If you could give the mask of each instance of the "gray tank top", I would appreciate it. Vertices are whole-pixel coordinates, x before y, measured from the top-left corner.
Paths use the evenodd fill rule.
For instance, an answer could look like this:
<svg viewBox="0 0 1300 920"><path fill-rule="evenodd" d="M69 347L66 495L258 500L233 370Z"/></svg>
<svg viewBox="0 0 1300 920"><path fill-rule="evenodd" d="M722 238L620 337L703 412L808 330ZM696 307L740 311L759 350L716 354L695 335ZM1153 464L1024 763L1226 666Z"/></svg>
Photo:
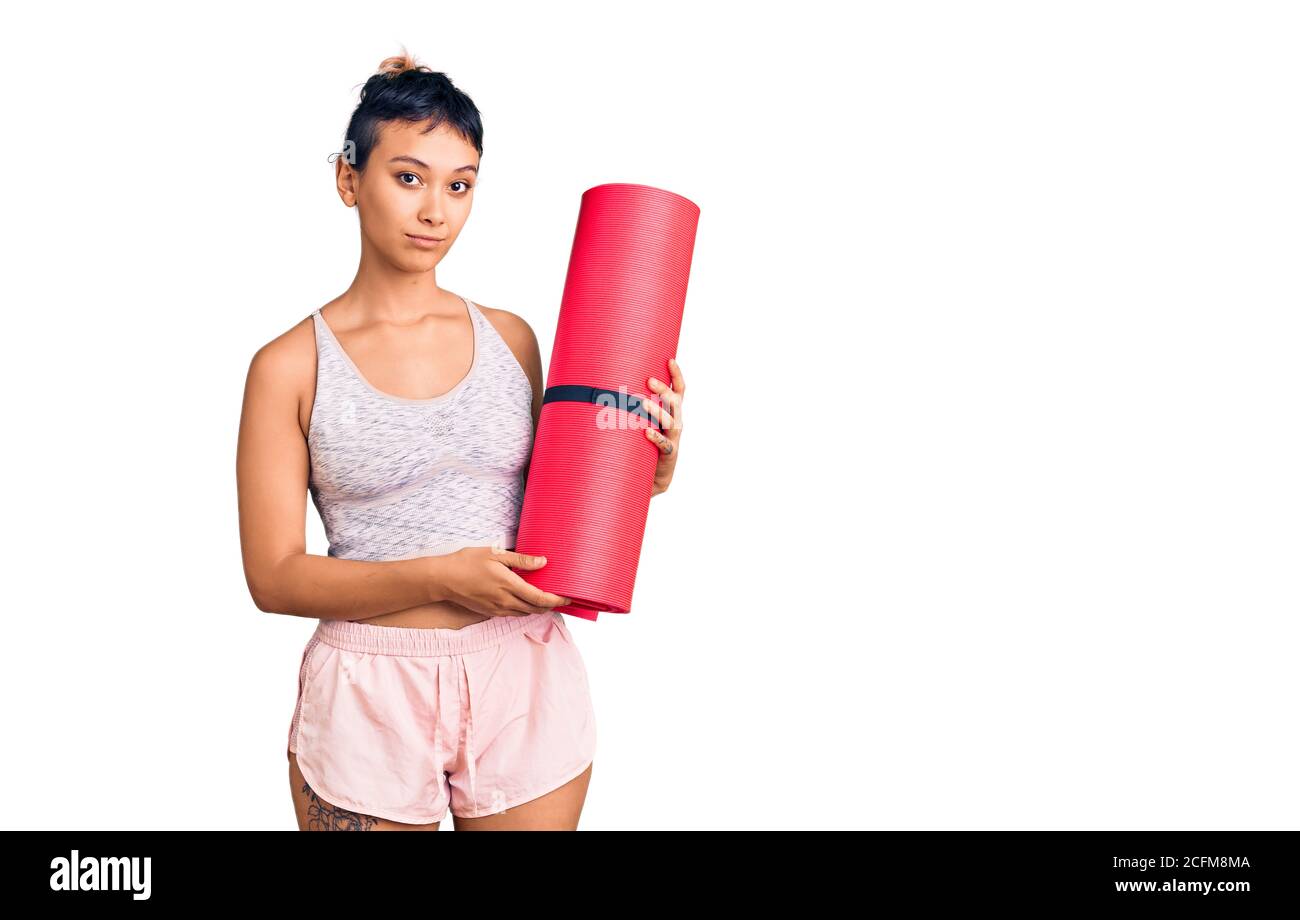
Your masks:
<svg viewBox="0 0 1300 920"><path fill-rule="evenodd" d="M310 465L309 490L329 540L328 556L369 561L383 561L449 553L466 546L499 546L513 550L523 498L523 480L533 441L532 385L510 348L475 304L463 297L473 327L474 357L468 374L446 393L427 399L409 399L380 391L367 381L334 336L319 310L313 311L317 352L317 381L308 434Z"/></svg>

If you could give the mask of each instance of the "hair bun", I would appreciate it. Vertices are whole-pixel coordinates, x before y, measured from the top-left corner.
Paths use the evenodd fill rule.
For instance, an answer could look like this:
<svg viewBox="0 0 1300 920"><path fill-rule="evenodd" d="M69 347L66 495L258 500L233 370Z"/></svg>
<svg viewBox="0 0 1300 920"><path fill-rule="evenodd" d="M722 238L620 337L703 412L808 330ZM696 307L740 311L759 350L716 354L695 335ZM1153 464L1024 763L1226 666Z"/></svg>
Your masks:
<svg viewBox="0 0 1300 920"><path fill-rule="evenodd" d="M378 73L390 76L396 76L407 71L414 70L430 71L427 67L418 64L414 58L409 54L403 46L401 55L389 57L382 61L379 66Z"/></svg>

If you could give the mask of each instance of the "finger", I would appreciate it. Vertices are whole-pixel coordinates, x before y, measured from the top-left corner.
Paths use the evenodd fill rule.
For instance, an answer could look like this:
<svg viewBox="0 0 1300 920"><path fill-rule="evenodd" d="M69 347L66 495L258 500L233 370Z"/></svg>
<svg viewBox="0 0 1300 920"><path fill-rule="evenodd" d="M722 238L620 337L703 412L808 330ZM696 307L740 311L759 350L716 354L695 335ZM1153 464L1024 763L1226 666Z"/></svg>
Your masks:
<svg viewBox="0 0 1300 920"><path fill-rule="evenodd" d="M515 574L513 579L507 584L507 588L521 603L531 606L542 608L547 608L573 603L568 598L545 591L523 580L519 575Z"/></svg>
<svg viewBox="0 0 1300 920"><path fill-rule="evenodd" d="M544 610L549 610L554 607L568 605L573 603L572 599L539 589L525 583L525 587L532 589L524 598L525 602L531 605L539 607Z"/></svg>
<svg viewBox="0 0 1300 920"><path fill-rule="evenodd" d="M559 603L551 604L535 604L527 602L516 597L509 603L505 605L520 612L520 616L528 616L532 613L550 613L552 608L563 606L564 605ZM563 600L563 598L556 598L556 600Z"/></svg>
<svg viewBox="0 0 1300 920"><path fill-rule="evenodd" d="M494 550L493 554L496 560L508 566L526 569L536 569L545 565L546 561L545 556L524 554L513 551L498 551Z"/></svg>
<svg viewBox="0 0 1300 920"><path fill-rule="evenodd" d="M685 388L684 378L682 374L679 366L675 358L669 358L669 367L672 377L672 386L674 391L680 396L684 396Z"/></svg>
<svg viewBox="0 0 1300 920"><path fill-rule="evenodd" d="M546 606L534 603L528 598L524 597L512 584L506 584L502 593L495 600L498 612L503 610L508 611L513 615L523 616L541 613L550 612Z"/></svg>
<svg viewBox="0 0 1300 920"><path fill-rule="evenodd" d="M667 428L672 426L673 418L663 407L649 400L642 400L641 404L659 423L661 428Z"/></svg>
<svg viewBox="0 0 1300 920"><path fill-rule="evenodd" d="M658 393L662 402L667 403L667 411L671 413L674 424L667 427L676 427L680 422L681 396L668 387L656 378L649 378L648 384Z"/></svg>
<svg viewBox="0 0 1300 920"><path fill-rule="evenodd" d="M542 606L530 604L517 599L513 599L504 605L507 610L515 611L513 615L520 616L524 616L547 613L551 612L549 608Z"/></svg>
<svg viewBox="0 0 1300 920"><path fill-rule="evenodd" d="M655 443L655 444L665 456L673 454L675 449L675 445L672 441L653 429L647 428L645 430L649 439Z"/></svg>

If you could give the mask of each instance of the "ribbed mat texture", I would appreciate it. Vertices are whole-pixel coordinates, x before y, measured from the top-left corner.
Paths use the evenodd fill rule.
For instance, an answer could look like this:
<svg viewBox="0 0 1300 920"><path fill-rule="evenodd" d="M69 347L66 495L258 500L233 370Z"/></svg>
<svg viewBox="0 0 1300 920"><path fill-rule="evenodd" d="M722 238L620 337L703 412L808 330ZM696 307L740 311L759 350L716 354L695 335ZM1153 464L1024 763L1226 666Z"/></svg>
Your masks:
<svg viewBox="0 0 1300 920"><path fill-rule="evenodd" d="M583 193L545 387L573 385L608 390L659 403L646 384L650 376L670 384L669 358L676 356L700 209L693 202L672 192L639 184L615 183L596 186ZM627 613L630 609L659 450L641 431L648 422L599 397L598 402L554 401L543 404L531 458L515 548L520 553L545 556L548 564L536 571L515 571L534 586L576 600L556 610L593 621L600 612Z"/></svg>

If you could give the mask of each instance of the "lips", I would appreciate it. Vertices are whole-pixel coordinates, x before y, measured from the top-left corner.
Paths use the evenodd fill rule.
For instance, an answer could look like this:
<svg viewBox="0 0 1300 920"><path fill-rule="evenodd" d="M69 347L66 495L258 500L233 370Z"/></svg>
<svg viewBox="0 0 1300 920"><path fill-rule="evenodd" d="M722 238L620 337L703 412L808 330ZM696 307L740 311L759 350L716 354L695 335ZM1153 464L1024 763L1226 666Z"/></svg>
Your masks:
<svg viewBox="0 0 1300 920"><path fill-rule="evenodd" d="M407 236L411 239L428 242L441 242L445 240L445 238L437 238L426 236L411 234L408 233Z"/></svg>

